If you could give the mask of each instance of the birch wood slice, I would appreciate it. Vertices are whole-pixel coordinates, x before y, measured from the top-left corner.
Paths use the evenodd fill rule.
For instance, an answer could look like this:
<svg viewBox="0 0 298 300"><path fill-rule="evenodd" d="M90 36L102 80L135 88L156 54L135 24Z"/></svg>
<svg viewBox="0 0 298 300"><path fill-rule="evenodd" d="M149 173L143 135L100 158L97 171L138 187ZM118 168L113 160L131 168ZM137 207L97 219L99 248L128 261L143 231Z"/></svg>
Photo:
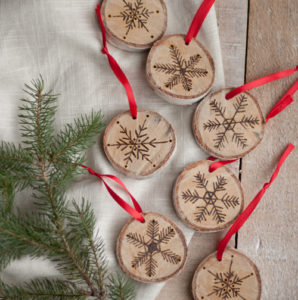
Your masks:
<svg viewBox="0 0 298 300"><path fill-rule="evenodd" d="M114 118L106 128L104 136L104 150L107 157L114 167L126 174L134 177L141 178L152 174L166 165L166 164L174 152L176 144L176 139L174 131L170 123L159 114L151 111L138 111L137 119L132 118L129 111L120 114Z"/></svg>
<svg viewBox="0 0 298 300"><path fill-rule="evenodd" d="M187 256L187 247L185 238L182 232L171 220L164 216L157 213L149 212L143 214L145 220L144 224L132 218L123 228L119 236L117 244L117 256L120 266L125 273L136 280L147 283L159 282L164 281L178 274L183 268L185 264Z"/></svg>
<svg viewBox="0 0 298 300"><path fill-rule="evenodd" d="M186 167L179 176L176 182L174 190L174 205L178 214L189 226L198 231L207 231L211 232L220 231L230 226L239 215L243 209L244 201L244 195L239 181L233 173L227 168L223 166L213 172L209 172L209 167L213 162L204 160L192 164Z"/></svg>
<svg viewBox="0 0 298 300"><path fill-rule="evenodd" d="M169 102L180 105L189 105L203 98L210 90L214 82L215 70L213 59L209 53L195 38L187 46L185 43L185 35L179 34L174 34L165 36L154 44L150 51L147 59L146 70L147 79L157 94Z"/></svg>
<svg viewBox="0 0 298 300"><path fill-rule="evenodd" d="M192 289L194 300L201 300L205 299L212 300L224 300L228 299L251 300L259 300L261 297L261 280L259 272L254 263L247 257L243 254L233 249L226 249L223 255L222 261L217 261L216 252L210 255L200 264L195 272L192 283Z"/></svg>
<svg viewBox="0 0 298 300"><path fill-rule="evenodd" d="M254 149L261 141L264 135L265 121L259 105L255 98L250 94L246 92L240 94L226 101L225 96L231 89L227 88L215 92L209 95L198 106L195 113L193 121L193 130L195 137L202 148L212 155L225 160L241 158Z"/></svg>
<svg viewBox="0 0 298 300"><path fill-rule="evenodd" d="M154 42L162 37L165 32L167 25L167 11L166 6L163 0L103 0L101 12L108 37L110 42L115 45L115 46L124 50L133 51L144 50L150 48Z"/></svg>

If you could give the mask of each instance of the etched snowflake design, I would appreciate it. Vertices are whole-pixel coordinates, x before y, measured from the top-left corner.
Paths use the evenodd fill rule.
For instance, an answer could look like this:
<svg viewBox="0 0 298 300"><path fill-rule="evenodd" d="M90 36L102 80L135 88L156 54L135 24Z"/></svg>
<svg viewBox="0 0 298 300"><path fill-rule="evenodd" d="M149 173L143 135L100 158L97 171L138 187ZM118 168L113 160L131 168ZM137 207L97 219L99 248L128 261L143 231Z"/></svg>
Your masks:
<svg viewBox="0 0 298 300"><path fill-rule="evenodd" d="M124 10L119 13L121 14L113 16L109 15L109 17L122 18L123 22L125 22L126 30L126 37L129 33L129 32L135 28L144 29L148 32L149 32L147 25L150 15L154 13L153 11L149 11L144 5L142 0L135 0L134 2L130 2L125 0L122 0L124 7L123 5Z"/></svg>
<svg viewBox="0 0 298 300"><path fill-rule="evenodd" d="M222 107L221 103L218 103L215 99L210 102L211 111L215 113L215 120L208 120L208 122L203 124L204 130L212 131L216 131L216 137L213 141L215 142L214 147L219 150L225 147L225 145L231 142L236 143L237 147L244 149L248 146L247 142L247 138L245 138L245 133L238 131L242 127L243 130L252 129L259 124L260 120L256 116L250 115L251 116L246 115L247 99L246 95L241 95L235 99L237 101L233 104L234 110L232 116L226 116L226 108ZM230 138L228 136L229 131L232 134Z"/></svg>
<svg viewBox="0 0 298 300"><path fill-rule="evenodd" d="M137 129L133 132L122 125L117 120L117 124L119 124L121 137L116 142L112 144L108 144L108 147L115 147L120 150L125 152L124 157L125 169L132 163L137 160L146 160L155 167L153 163L150 158L150 149L156 148L160 144L171 143L172 141L171 139L166 141L159 141L155 138L151 138L147 132L148 128L146 125L146 118L141 126L140 124Z"/></svg>
<svg viewBox="0 0 298 300"><path fill-rule="evenodd" d="M196 78L201 77L206 77L208 73L207 69L198 68L197 66L201 58L200 54L193 55L187 60L183 58L178 48L174 45L170 45L169 50L170 48L170 54L173 64L156 63L153 67L156 71L164 73L170 76L168 80L165 84L165 87L171 89L178 84L182 84L183 88L187 91L191 91L192 87L192 79L196 77Z"/></svg>
<svg viewBox="0 0 298 300"><path fill-rule="evenodd" d="M205 177L205 175L200 172L194 176L195 178L196 188L193 192L188 189L182 193L182 199L186 202L184 203L190 202L194 204L200 204L196 208L194 215L197 222L207 221L208 216L210 217L219 224L225 222L226 214L223 212L224 208L227 209L234 208L240 205L239 198L233 195L229 195L226 193L219 195L220 192L226 191L225 185L227 184L227 179L223 176L216 176L216 181L212 183L212 189L208 189L208 181Z"/></svg>
<svg viewBox="0 0 298 300"><path fill-rule="evenodd" d="M219 299L225 300L233 298L242 298L240 299L245 300L247 299L240 294L241 290L241 287L245 279L249 278L249 277L253 276L253 272L243 277L240 277L236 272L232 270L233 260L233 256L232 256L229 268L230 269L226 272L215 273L209 270L207 271L214 277L214 281L213 290L208 296L215 295L219 297Z"/></svg>
<svg viewBox="0 0 298 300"><path fill-rule="evenodd" d="M152 277L156 275L156 270L158 267L158 263L153 257L160 256L165 262L173 264L177 264L181 261L181 257L169 249L163 249L162 245L167 243L176 235L175 230L171 227L163 228L160 232L159 228L159 224L155 219L148 221L148 226L146 230L146 235L144 236L138 233L130 233L126 235L128 242L138 248L143 250L139 251L136 256L132 259L131 266L135 269L145 264L145 272L148 277Z"/></svg>

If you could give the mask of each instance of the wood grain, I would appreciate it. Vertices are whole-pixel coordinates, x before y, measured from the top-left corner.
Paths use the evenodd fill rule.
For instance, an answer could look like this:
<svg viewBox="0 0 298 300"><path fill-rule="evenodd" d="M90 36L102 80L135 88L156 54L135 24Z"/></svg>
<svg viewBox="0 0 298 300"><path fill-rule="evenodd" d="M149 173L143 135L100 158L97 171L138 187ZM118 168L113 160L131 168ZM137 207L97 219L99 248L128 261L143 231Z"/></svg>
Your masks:
<svg viewBox="0 0 298 300"><path fill-rule="evenodd" d="M167 11L166 6L163 0L135 0L131 1L121 0L104 0L102 4L101 12L103 20L108 37L108 41L120 49L131 51L141 51L150 48L154 42L162 37L166 30L167 24Z"/></svg>
<svg viewBox="0 0 298 300"><path fill-rule="evenodd" d="M228 167L222 167L212 172L209 171L209 167L214 162L206 160L202 160L186 167L178 177L174 188L173 199L176 210L178 214L188 226L198 231L207 232L214 232L223 230L232 224L242 211L244 203L244 197L240 182L236 176L232 173Z"/></svg>
<svg viewBox="0 0 298 300"><path fill-rule="evenodd" d="M224 96L232 89L226 88L214 92L201 101L197 107L193 120L193 131L197 141L203 149L213 156L217 157L224 160L237 159L246 155L256 147L261 141L263 137L265 128L265 121L257 99L250 93L244 92L228 100Z"/></svg>
<svg viewBox="0 0 298 300"><path fill-rule="evenodd" d="M146 222L142 223L132 218L122 229L117 242L117 256L120 266L125 273L136 280L147 283L158 282L164 281L175 276L181 272L185 264L187 256L187 247L185 238L181 230L168 218L158 213L148 212L143 214Z"/></svg>
<svg viewBox="0 0 298 300"><path fill-rule="evenodd" d="M297 218L297 209L298 179L297 172L298 150L295 149L284 164L277 179L267 191L256 210L240 231L239 236L239 248L254 261L260 270L263 284L263 292L262 299L266 300L277 299L284 300L297 299L297 237L298 233ZM250 5L247 63L247 81L284 69L296 67L298 59L297 36L298 29L297 15L297 1L272 0L269 5L263 1L251 0ZM279 159L289 142L298 145L297 133L298 127L297 117L298 113L298 92L294 97L294 102L279 115L269 121L266 127L264 138L261 144L244 159L242 165L242 182L245 193L246 205L253 198L264 183L268 181ZM298 78L296 74L288 78L283 79L256 89L252 92L257 98L265 115Z"/></svg>
<svg viewBox="0 0 298 300"><path fill-rule="evenodd" d="M211 300L240 299L259 300L261 296L261 278L258 269L250 259L238 251L231 249L226 249L223 256L222 261L217 261L216 252L211 254L206 258L203 261L198 267L195 273L192 283L192 291L195 300L200 300L207 299Z"/></svg>
<svg viewBox="0 0 298 300"><path fill-rule="evenodd" d="M139 110L136 120L132 118L129 111L124 112L118 115L110 122L105 131L103 140L104 150L109 160L113 166L127 175L141 179L154 173L164 167L172 156L176 146L176 139L174 130L170 123L159 114L151 111Z"/></svg>
<svg viewBox="0 0 298 300"><path fill-rule="evenodd" d="M215 76L215 69L214 62L210 54L204 46L194 38L187 46L185 43L185 35L179 34L173 34L165 36L154 44L149 53L146 66L146 73L148 81L158 95L169 102L178 105L189 105L197 101L206 95L213 85Z"/></svg>

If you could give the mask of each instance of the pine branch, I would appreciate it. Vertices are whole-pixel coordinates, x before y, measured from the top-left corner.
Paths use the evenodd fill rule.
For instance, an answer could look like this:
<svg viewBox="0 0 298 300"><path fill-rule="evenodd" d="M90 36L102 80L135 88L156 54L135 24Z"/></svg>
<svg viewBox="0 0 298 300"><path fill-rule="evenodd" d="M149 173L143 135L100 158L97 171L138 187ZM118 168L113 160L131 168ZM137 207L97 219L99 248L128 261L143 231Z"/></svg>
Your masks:
<svg viewBox="0 0 298 300"><path fill-rule="evenodd" d="M220 103L217 103L216 99L215 99L210 102L211 110L215 112L216 114L216 116L221 116L224 120L225 118L226 120L225 115L226 108L223 108Z"/></svg>
<svg viewBox="0 0 298 300"><path fill-rule="evenodd" d="M159 229L159 224L155 220L151 220L148 225L146 232L147 236L151 238L153 240L157 237Z"/></svg>
<svg viewBox="0 0 298 300"><path fill-rule="evenodd" d="M207 206L198 206L197 208L197 212L194 213L195 217L195 221L200 222L208 220L206 218L206 217L208 214Z"/></svg>
<svg viewBox="0 0 298 300"><path fill-rule="evenodd" d="M162 243L167 244L170 240L171 238L175 236L175 232L174 229L169 226L165 229L163 228L160 233L159 236L158 242L156 243Z"/></svg>
<svg viewBox="0 0 298 300"><path fill-rule="evenodd" d="M156 260L154 259L152 254L148 257L150 258L146 261L145 268L145 269L147 276L151 277L156 275L156 269L158 266Z"/></svg>
<svg viewBox="0 0 298 300"><path fill-rule="evenodd" d="M138 248L143 248L141 247L147 246L147 244L144 239L144 238L141 234L135 233L130 233L126 235L127 239L128 242Z"/></svg>
<svg viewBox="0 0 298 300"><path fill-rule="evenodd" d="M255 126L255 125L259 124L259 120L258 117L253 117L251 114L249 117L244 115L243 116L240 121L236 122L239 124L244 128L246 129L249 125L250 128L254 128Z"/></svg>
<svg viewBox="0 0 298 300"><path fill-rule="evenodd" d="M104 256L102 240L94 233L95 227L95 217L89 203L83 201L81 206L73 203L75 210L71 210L67 207L66 194L67 187L81 172L78 166L85 159L84 152L93 142L94 138L102 128L102 117L100 113L92 113L90 117L83 116L75 121L74 125L66 125L55 138L53 122L56 109L56 96L44 91L44 83L41 77L37 80L32 82L32 86L26 85L26 92L32 99L23 99L24 104L20 109L20 115L24 147L2 142L0 146L0 271L11 262L28 254L31 258L44 257L55 263L56 267L67 281L45 279L28 282L22 287L0 283L0 299L84 299L88 296L103 300L107 297L107 287L106 277L107 267ZM28 215L19 213L18 215L13 214L13 201L15 193L28 186L31 188L35 206L39 211Z"/></svg>
<svg viewBox="0 0 298 300"><path fill-rule="evenodd" d="M50 153L53 161L58 160L64 160L73 161L79 155L84 151L88 149L94 142L94 137L102 130L104 126L102 122L102 116L100 112L96 113L92 112L90 116L84 115L74 121L74 124L66 124L63 130L60 131L55 139L55 141Z"/></svg>
<svg viewBox="0 0 298 300"><path fill-rule="evenodd" d="M109 295L111 300L131 300L135 299L136 295L135 294L134 286L133 282L124 277L123 275L117 274L117 276L115 277L110 277L109 291Z"/></svg>
<svg viewBox="0 0 298 300"><path fill-rule="evenodd" d="M160 252L164 260L168 262L173 264L177 264L181 261L181 257L170 250L168 249L166 250L164 250Z"/></svg>
<svg viewBox="0 0 298 300"><path fill-rule="evenodd" d="M227 179L223 176L216 176L216 180L217 181L213 182L213 190L216 194L216 192L224 191L225 189L225 187L224 187L227 183Z"/></svg>
<svg viewBox="0 0 298 300"><path fill-rule="evenodd" d="M234 141L238 144L236 145L240 147L243 149L247 147L248 146L247 143L247 139L245 138L243 133L240 133L234 132L232 137L232 141Z"/></svg>
<svg viewBox="0 0 298 300"><path fill-rule="evenodd" d="M235 196L230 196L227 194L225 194L222 198L221 200L227 209L230 207L234 208L239 205L240 205L239 200L239 198Z"/></svg>
<svg viewBox="0 0 298 300"><path fill-rule="evenodd" d="M25 299L30 300L40 300L38 299L47 300L58 300L65 299L82 300L87 298L90 294L86 292L79 290L75 285L70 282L60 280L56 279L52 280L46 279L39 280L33 280L27 283L22 287L14 285L8 285L0 282L0 299L7 300L21 300Z"/></svg>

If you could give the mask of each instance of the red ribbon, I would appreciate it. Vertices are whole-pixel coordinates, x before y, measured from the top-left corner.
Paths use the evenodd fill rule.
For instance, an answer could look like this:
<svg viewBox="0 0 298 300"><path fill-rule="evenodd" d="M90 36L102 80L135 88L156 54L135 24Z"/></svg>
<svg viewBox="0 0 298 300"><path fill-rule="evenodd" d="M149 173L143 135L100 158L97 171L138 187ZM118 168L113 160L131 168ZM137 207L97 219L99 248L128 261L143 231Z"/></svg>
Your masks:
<svg viewBox="0 0 298 300"><path fill-rule="evenodd" d="M228 100L243 92L247 91L254 88L268 83L277 80L288 76L294 73L298 70L298 66L295 67L297 68L285 70L266 76L247 83L230 91L231 92L227 93L225 98Z"/></svg>
<svg viewBox="0 0 298 300"><path fill-rule="evenodd" d="M189 45L188 44L192 41L191 40L196 37L205 19L215 0L204 0L197 11L190 26L185 38L185 44Z"/></svg>
<svg viewBox="0 0 298 300"><path fill-rule="evenodd" d="M239 230L249 217L256 207L260 201L262 197L266 191L270 186L277 176L283 163L284 163L289 154L291 153L295 146L293 144L289 144L287 148L281 157L275 170L269 182L264 184L263 188L260 191L250 203L247 207L236 220L225 236L220 242L217 249L217 258L220 262L222 259L223 253L227 245L231 238L235 233L239 231Z"/></svg>
<svg viewBox="0 0 298 300"><path fill-rule="evenodd" d="M217 161L216 162L217 158L215 158L211 156L212 157L208 157L208 160L214 161L209 167L209 172L211 173L215 171L219 168L223 166L234 162L238 160L237 159L233 160Z"/></svg>
<svg viewBox="0 0 298 300"><path fill-rule="evenodd" d="M298 81L296 81L292 86L284 95L272 109L267 116L265 120L267 123L268 121L268 120L272 118L278 114L285 109L288 105L292 103L294 99L292 97L297 90L298 88Z"/></svg>
<svg viewBox="0 0 298 300"><path fill-rule="evenodd" d="M136 200L129 191L124 184L118 177L111 175L101 174L97 173L93 170L85 165L80 166L86 169L87 169L90 174L95 176L99 178L104 184L109 193L116 202L135 219L143 223L145 220L142 214L142 210L140 206ZM108 178L114 181L120 185L128 194L133 202L134 208L131 206L126 202L115 192L113 190L106 182L103 178Z"/></svg>
<svg viewBox="0 0 298 300"><path fill-rule="evenodd" d="M137 107L133 91L129 82L127 78L122 70L116 61L110 54L107 47L107 41L105 28L102 19L100 11L100 5L98 4L95 10L100 24L102 34L103 46L102 53L107 55L111 68L118 79L122 84L125 88L129 104L131 115L135 120L137 117Z"/></svg>

